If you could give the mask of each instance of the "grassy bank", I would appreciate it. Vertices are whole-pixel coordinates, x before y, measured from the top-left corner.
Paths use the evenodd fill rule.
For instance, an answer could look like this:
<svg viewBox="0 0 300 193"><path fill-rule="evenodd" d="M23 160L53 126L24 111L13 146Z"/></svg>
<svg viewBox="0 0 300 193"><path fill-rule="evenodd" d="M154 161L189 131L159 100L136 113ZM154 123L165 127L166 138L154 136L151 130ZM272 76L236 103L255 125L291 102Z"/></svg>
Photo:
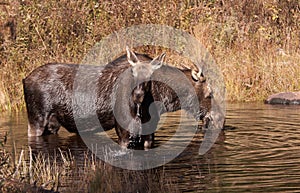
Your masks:
<svg viewBox="0 0 300 193"><path fill-rule="evenodd" d="M0 107L3 111L13 109L18 110L24 107L22 84L22 79L36 67L48 62L66 62L73 63L80 62L89 49L98 41L112 32L136 24L146 24L153 23L169 25L186 31L194 35L206 46L217 62L223 72L227 89L227 100L234 101L251 101L262 100L268 95L275 92L300 90L300 4L298 0L287 0L283 1L263 0L248 1L244 0L223 1L219 0L191 0L179 1L173 0L151 1L140 1L136 0L124 1L118 0L106 1L84 0L80 1L66 0L59 1L15 0L1 0L0 6ZM147 50L150 54L154 54L156 50ZM173 56L168 55L167 62Z"/></svg>
<svg viewBox="0 0 300 193"><path fill-rule="evenodd" d="M45 193L66 192L89 192L93 193L112 192L172 192L174 193L179 192L178 186L165 176L165 172L161 169L154 169L142 171L132 171L114 167L101 161L89 153L85 153L80 160L76 159L69 151L61 151L59 148L56 153L49 154L41 152L34 152L29 148L19 150L7 151L5 144L6 137L0 133L0 192L24 192L28 193L41 192Z"/></svg>

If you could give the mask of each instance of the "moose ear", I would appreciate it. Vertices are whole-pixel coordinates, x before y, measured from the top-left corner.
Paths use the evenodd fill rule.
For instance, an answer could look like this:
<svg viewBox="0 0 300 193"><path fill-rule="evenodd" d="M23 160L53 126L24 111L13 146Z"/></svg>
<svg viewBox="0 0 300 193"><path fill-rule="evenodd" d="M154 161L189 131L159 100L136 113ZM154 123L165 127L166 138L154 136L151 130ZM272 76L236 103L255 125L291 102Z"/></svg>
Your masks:
<svg viewBox="0 0 300 193"><path fill-rule="evenodd" d="M127 57L127 61L133 66L135 66L138 62L139 64L139 60L135 54L135 53L130 50L128 46L126 46Z"/></svg>
<svg viewBox="0 0 300 193"><path fill-rule="evenodd" d="M192 70L191 75L192 73L192 78L196 81L200 80L199 79L198 73L194 70Z"/></svg>
<svg viewBox="0 0 300 193"><path fill-rule="evenodd" d="M152 65L152 69L155 70L159 69L163 64L164 59L166 55L166 53L162 53L161 55L156 57L152 60L150 64Z"/></svg>
<svg viewBox="0 0 300 193"><path fill-rule="evenodd" d="M198 73L194 70L191 71L193 72L191 72L193 80L197 81L201 80L199 81L204 82L206 81L206 79L203 75L201 69Z"/></svg>

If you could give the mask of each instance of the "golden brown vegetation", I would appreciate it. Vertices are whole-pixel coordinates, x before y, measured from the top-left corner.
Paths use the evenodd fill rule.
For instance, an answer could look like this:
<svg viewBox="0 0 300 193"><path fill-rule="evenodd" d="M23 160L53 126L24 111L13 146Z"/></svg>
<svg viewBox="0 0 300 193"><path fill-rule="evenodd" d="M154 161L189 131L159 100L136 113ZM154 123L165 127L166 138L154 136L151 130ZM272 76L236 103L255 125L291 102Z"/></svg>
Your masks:
<svg viewBox="0 0 300 193"><path fill-rule="evenodd" d="M103 1L91 0L84 0L78 1L72 0L50 1L24 0L20 1L14 0L0 0L0 80L0 104L2 110L20 109L24 106L22 86L22 79L34 68L48 62L66 62L73 63L80 62L89 49L98 41L112 32L136 24L162 24L185 30L195 36L206 46L217 62L223 72L227 89L227 99L233 101L248 101L261 100L271 93L290 90L300 90L300 70L299 66L300 56L300 4L298 0L285 0L281 1L267 0L257 0L253 1L241 0L226 1L220 0L188 0L180 1L174 0L148 1L132 0L127 1L119 0L107 0Z"/></svg>
<svg viewBox="0 0 300 193"><path fill-rule="evenodd" d="M0 192L23 192L30 193L39 192L43 193L68 192L85 192L98 193L107 192L179 192L178 187L169 179L165 177L164 171L155 169L142 171L132 171L114 167L101 161L89 153L84 153L81 160L74 158L70 151L63 151L59 149L53 154L46 154L42 152L32 152L31 148L27 149L15 150L9 152L4 148L6 137L0 133Z"/></svg>

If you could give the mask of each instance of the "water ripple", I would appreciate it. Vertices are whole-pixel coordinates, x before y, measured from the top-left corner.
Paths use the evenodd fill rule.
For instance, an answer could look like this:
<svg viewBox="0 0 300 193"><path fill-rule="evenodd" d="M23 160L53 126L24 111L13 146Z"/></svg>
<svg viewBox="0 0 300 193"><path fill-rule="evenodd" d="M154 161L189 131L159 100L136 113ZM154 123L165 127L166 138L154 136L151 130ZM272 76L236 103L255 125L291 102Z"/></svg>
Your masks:
<svg viewBox="0 0 300 193"><path fill-rule="evenodd" d="M158 169L163 175L166 180L177 186L180 192L295 192L300 192L300 106L274 106L255 103L252 104L246 103L244 104L228 104L227 109L225 130L221 132L217 141L209 152L202 156L198 156L198 150L203 139L203 131L199 130L188 147L173 161ZM39 150L53 147L68 147L77 151L84 148L77 137L64 132L60 132L59 136L44 138L42 142L28 140L26 133L26 118L22 117L5 117L1 116L0 123L2 131L9 131L16 143L26 146L29 142L35 148ZM180 112L167 114L167 119L162 119L156 134L156 140L155 145L158 146L166 142L173 137L180 122ZM178 135L174 141L173 148L179 148L188 138L194 132ZM181 120L184 125L189 125L189 118ZM112 130L109 135L116 139L116 137Z"/></svg>

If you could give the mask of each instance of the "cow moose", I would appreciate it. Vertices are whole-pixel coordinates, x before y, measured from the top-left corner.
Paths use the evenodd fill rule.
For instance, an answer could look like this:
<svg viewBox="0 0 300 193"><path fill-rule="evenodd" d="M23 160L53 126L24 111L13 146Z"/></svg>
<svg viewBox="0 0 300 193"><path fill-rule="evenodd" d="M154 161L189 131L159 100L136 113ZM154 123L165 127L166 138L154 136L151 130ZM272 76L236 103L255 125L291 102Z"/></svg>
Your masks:
<svg viewBox="0 0 300 193"><path fill-rule="evenodd" d="M136 132L130 133L131 129L127 127L140 127L142 126L132 124L132 116L136 120L135 124L140 124L146 122L149 117L147 109L141 110L143 106L147 107L148 105L142 103L146 100L148 104L151 100L149 93L149 83L147 80L155 70L161 67L161 57L157 57L151 60L137 60L127 47L127 55L122 56L103 67L101 66L85 66L85 75L91 77L96 77L93 84L96 84L97 92L96 108L97 116L105 132L115 127L118 135L120 145L127 148L131 140L140 136ZM38 136L57 133L61 125L70 132L79 133L75 123L72 102L74 81L79 65L73 64L56 64L47 64L39 67L30 73L23 81L24 94L28 117L28 136ZM127 92L132 90L131 97L126 98L128 101L116 101L122 104L129 107L131 116L119 116L126 120L121 120L123 126L125 122L127 128L121 128L121 125L116 121L111 104L111 97L114 87L118 87L118 77L130 67L132 68L130 72L131 77L126 76L127 80L124 82L130 82L132 86L126 85ZM117 108L116 111L122 111L118 113L124 113L122 108ZM112 64L118 64L116 67Z"/></svg>

